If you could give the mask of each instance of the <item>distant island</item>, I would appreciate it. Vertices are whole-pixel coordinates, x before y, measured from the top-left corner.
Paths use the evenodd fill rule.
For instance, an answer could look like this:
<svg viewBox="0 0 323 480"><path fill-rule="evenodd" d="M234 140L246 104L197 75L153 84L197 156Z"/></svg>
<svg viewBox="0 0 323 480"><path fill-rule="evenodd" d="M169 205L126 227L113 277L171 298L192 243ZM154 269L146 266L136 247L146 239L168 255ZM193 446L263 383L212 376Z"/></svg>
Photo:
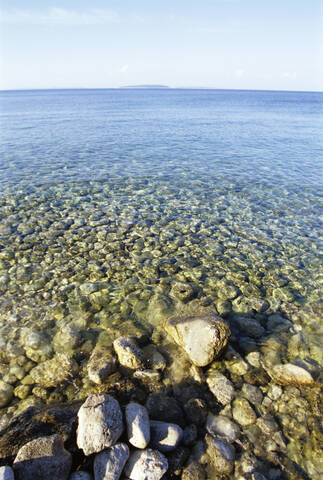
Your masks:
<svg viewBox="0 0 323 480"><path fill-rule="evenodd" d="M152 84L148 84L146 85L132 85L122 86L119 88L131 88L138 89L142 88L151 89L159 89L170 88L170 87L166 85Z"/></svg>

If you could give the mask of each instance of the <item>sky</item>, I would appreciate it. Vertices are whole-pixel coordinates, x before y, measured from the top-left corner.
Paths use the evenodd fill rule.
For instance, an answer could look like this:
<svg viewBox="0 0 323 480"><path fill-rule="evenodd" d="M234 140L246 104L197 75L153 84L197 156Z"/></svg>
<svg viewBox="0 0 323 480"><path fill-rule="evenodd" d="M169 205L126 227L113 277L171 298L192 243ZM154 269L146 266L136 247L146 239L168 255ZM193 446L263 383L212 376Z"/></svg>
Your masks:
<svg viewBox="0 0 323 480"><path fill-rule="evenodd" d="M142 84L162 84L174 87L196 87L238 89L298 90L323 91L323 0L0 0L0 89L77 88L106 88Z"/></svg>

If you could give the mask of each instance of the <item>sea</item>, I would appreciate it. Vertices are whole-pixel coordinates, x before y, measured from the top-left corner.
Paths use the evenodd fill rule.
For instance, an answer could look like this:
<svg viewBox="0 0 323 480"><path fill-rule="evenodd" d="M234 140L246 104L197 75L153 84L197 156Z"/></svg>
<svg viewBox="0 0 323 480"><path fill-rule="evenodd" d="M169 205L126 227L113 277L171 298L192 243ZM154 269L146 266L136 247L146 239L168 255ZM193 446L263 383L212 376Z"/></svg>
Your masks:
<svg viewBox="0 0 323 480"><path fill-rule="evenodd" d="M0 91L0 378L17 391L0 411L5 420L30 405L47 404L49 397L32 388L16 390L32 368L61 354L73 356L80 369L67 391L54 383L48 395L67 402L85 390L84 369L95 344L104 338L107 343L122 335L146 336L155 339L154 333L170 315L212 310L232 324L233 348L244 361L250 352L259 352L267 362L294 363L310 372L317 385L322 384L322 263L320 254L322 226L323 132L323 93L309 92L147 88ZM296 397L303 400L303 409L294 430L288 424L298 408L293 405L275 413L285 436L286 455L312 479L320 472L318 441L318 414L303 387L285 387L285 403ZM301 437L297 432L299 423L304 426ZM274 351L270 357L268 344Z"/></svg>

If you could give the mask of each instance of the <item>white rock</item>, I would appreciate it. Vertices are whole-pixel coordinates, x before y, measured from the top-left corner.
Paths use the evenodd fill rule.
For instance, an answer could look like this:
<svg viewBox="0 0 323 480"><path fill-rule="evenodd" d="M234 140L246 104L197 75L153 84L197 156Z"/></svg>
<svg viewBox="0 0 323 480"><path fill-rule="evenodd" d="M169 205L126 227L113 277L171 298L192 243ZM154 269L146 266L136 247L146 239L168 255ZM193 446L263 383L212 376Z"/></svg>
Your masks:
<svg viewBox="0 0 323 480"><path fill-rule="evenodd" d="M14 473L11 467L9 466L3 466L1 467L0 468L0 480L14 480Z"/></svg>
<svg viewBox="0 0 323 480"><path fill-rule="evenodd" d="M279 364L267 370L267 372L276 383L283 386L290 385L298 386L299 385L305 385L310 386L316 384L312 376L308 371L301 367L292 364L286 363L288 364Z"/></svg>
<svg viewBox="0 0 323 480"><path fill-rule="evenodd" d="M71 454L65 449L60 435L55 434L50 436L37 438L29 442L20 448L13 464L16 480L34 480L44 478L54 480L67 480L68 478L72 462Z"/></svg>
<svg viewBox="0 0 323 480"><path fill-rule="evenodd" d="M129 449L127 445L123 443L119 443L107 449L96 455L94 461L94 476L95 480L118 480L120 477L126 463L129 457Z"/></svg>
<svg viewBox="0 0 323 480"><path fill-rule="evenodd" d="M150 424L149 417L147 409L143 406L134 402L127 405L125 412L127 427L128 439L131 444L137 448L144 449L148 444L150 440Z"/></svg>
<svg viewBox="0 0 323 480"><path fill-rule="evenodd" d="M113 346L116 353L119 361L121 365L130 369L136 370L144 367L144 355L142 350L138 346L134 338L128 337L120 337L113 342Z"/></svg>
<svg viewBox="0 0 323 480"><path fill-rule="evenodd" d="M222 352L226 346L231 333L229 327L220 316L209 314L173 318L165 322L165 330L172 336L176 343L182 347L196 366L205 366L212 362L214 358L218 357Z"/></svg>
<svg viewBox="0 0 323 480"><path fill-rule="evenodd" d="M208 375L207 380L206 380L210 390L216 398L221 405L226 405L230 403L234 397L234 389L233 385L229 379L228 379L222 374L216 370L212 369L212 370Z"/></svg>
<svg viewBox="0 0 323 480"><path fill-rule="evenodd" d="M163 454L158 451L150 449L140 450L135 451L131 454L124 471L125 475L132 480L160 480L168 468L168 462L166 458Z"/></svg>
<svg viewBox="0 0 323 480"><path fill-rule="evenodd" d="M77 444L79 448L83 449L85 455L88 455L102 451L102 450L115 444L123 432L123 426L122 413L118 401L109 395L104 394L90 395L79 410L78 415L79 423L77 433Z"/></svg>
<svg viewBox="0 0 323 480"><path fill-rule="evenodd" d="M225 437L229 442L233 442L238 439L240 433L240 429L238 425L227 417L222 415L215 416L210 412L208 415L206 423L206 428L209 434L213 436L218 436Z"/></svg>
<svg viewBox="0 0 323 480"><path fill-rule="evenodd" d="M171 423L151 420L150 422L151 442L151 446L163 452L168 452L174 450L178 446L181 441L183 437L183 432L182 428L175 424Z"/></svg>

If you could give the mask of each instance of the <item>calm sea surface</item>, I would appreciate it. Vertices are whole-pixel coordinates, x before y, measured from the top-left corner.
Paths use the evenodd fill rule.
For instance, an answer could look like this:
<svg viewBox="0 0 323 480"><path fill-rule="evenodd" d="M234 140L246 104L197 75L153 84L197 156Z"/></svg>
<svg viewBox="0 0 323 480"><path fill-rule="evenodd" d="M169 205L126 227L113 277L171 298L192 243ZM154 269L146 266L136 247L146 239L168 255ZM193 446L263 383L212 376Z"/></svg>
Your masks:
<svg viewBox="0 0 323 480"><path fill-rule="evenodd" d="M42 396L33 387L18 390L2 411L6 418L29 405L47 402L50 395L64 402L87 390L86 363L93 348L102 338L108 343L121 334L151 334L169 316L181 312L190 313L210 309L227 318L232 327L234 348L245 358L250 352L259 351L268 370L272 363L295 363L307 369L319 384L322 380L322 312L320 308L320 242L322 206L323 93L296 92L151 89L65 90L0 92L1 124L0 168L0 363L3 380L17 389L31 368L66 351L76 360L78 370L68 388L60 389L61 380ZM290 433L290 422L279 417L286 440L288 456L313 478L318 478L320 452L307 419L301 418ZM308 414L317 425L317 413L302 389L298 393ZM260 328L245 330L243 318L252 319ZM293 417L298 407L293 406L279 414ZM305 424L301 439L296 436L298 424ZM19 372L11 368L19 362Z"/></svg>

